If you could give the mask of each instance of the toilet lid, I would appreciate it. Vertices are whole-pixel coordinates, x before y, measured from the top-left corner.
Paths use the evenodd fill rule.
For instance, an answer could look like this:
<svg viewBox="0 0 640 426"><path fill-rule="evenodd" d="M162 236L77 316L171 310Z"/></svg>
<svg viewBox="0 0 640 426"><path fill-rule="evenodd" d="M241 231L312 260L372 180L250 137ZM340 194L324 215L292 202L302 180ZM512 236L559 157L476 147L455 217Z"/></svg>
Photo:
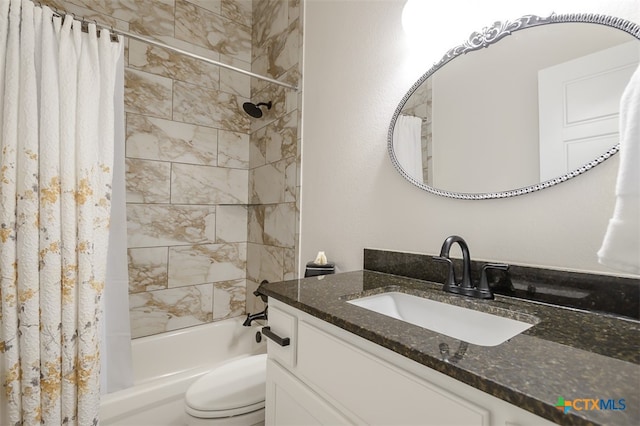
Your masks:
<svg viewBox="0 0 640 426"><path fill-rule="evenodd" d="M190 386L185 395L185 400L188 411L201 417L221 417L246 413L264 407L266 388L266 368L267 354L261 354L238 359L218 367L200 378Z"/></svg>

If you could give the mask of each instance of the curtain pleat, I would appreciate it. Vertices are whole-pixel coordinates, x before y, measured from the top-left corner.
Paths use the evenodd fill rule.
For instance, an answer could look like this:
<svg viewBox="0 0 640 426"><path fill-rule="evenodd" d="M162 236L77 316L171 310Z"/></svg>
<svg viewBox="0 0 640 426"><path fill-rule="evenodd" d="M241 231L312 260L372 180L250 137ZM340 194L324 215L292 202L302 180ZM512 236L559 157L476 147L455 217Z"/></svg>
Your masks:
<svg viewBox="0 0 640 426"><path fill-rule="evenodd" d="M21 377L23 420L25 424L37 424L40 420L40 386L35 386L40 383L39 300L40 300L38 270L39 258L38 169L38 124L37 95L35 65L35 42L33 4L25 1L22 8L19 54L20 66L18 113L17 164L17 221L16 225L17 237L17 293L19 304L19 350ZM24 391L28 391L28 398L24 397Z"/></svg>
<svg viewBox="0 0 640 426"><path fill-rule="evenodd" d="M61 211L64 212L61 219L61 257L62 261L61 290L61 350L61 417L65 422L75 418L77 397L76 384L77 321L76 309L71 308L77 305L77 228L77 213L75 205L76 169L75 159L76 155L76 129L77 69L79 47L77 41L81 29L72 26L73 20L68 14L64 19L60 32L59 47L59 85L61 96L59 105L60 115L60 159Z"/></svg>
<svg viewBox="0 0 640 426"><path fill-rule="evenodd" d="M394 130L394 148L398 161L407 174L408 174L419 182L423 182L423 163L421 133L422 120L417 117L402 115L398 115Z"/></svg>
<svg viewBox="0 0 640 426"><path fill-rule="evenodd" d="M67 15L63 21L47 7L37 7L29 0L0 1L0 119L2 124L0 146L0 363L0 379L5 388L0 424L97 425L100 397L100 329L102 316L101 299L104 287L108 244L113 154L113 100L116 64L123 44L111 42L108 30L103 30L99 38L95 24L89 24L88 33L83 33L79 22Z"/></svg>
<svg viewBox="0 0 640 426"><path fill-rule="evenodd" d="M126 199L125 171L124 100L124 67L121 55L116 66L116 73L113 110L106 106L106 110L114 111L114 158L109 242L103 309L101 364L101 391L103 395L133 386L133 374L130 321L128 299L129 278L128 273ZM101 128L100 135L107 135L110 130ZM106 120L101 122L101 126L108 126ZM103 76L111 73L104 71Z"/></svg>
<svg viewBox="0 0 640 426"><path fill-rule="evenodd" d="M9 8L6 45L2 129L2 137L0 169L0 286L2 293L2 349L5 363L3 370L7 411L6 415L9 419L22 418L20 354L18 331L19 324L18 309L16 226L17 204L17 186L18 122L19 76L20 72L19 49L20 9L18 0L12 0Z"/></svg>
<svg viewBox="0 0 640 426"><path fill-rule="evenodd" d="M52 25L46 25L54 19L51 11L47 7L43 11L42 42L42 56L40 90L41 99L40 108L40 186L41 197L40 210L41 267L40 272L41 294L41 312L42 334L40 351L41 355L41 386L50 390L42 394L42 415L44 424L53 424L61 418L61 405L59 393L54 390L60 388L61 378L60 362L61 356L61 331L58 325L61 324L61 276L62 267L61 250L60 169L59 105L58 72L58 36Z"/></svg>

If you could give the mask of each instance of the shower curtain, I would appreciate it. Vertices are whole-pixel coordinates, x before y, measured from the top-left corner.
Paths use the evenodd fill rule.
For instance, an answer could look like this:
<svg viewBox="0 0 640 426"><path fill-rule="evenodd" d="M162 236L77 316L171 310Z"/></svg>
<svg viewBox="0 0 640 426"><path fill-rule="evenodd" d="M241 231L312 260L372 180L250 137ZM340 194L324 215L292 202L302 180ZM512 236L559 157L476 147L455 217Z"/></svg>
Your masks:
<svg viewBox="0 0 640 426"><path fill-rule="evenodd" d="M393 133L394 147L395 154L398 161L406 173L418 181L423 183L423 163L421 133L422 120L418 117L408 116L400 114L397 118Z"/></svg>
<svg viewBox="0 0 640 426"><path fill-rule="evenodd" d="M129 283L128 270L125 165L124 94L124 76L123 55L120 55L117 67L115 91L115 112L114 123L115 127L113 175L109 240L109 245L103 302L103 320L101 352L101 394L118 391L133 385L133 374L131 344L131 332L129 310Z"/></svg>
<svg viewBox="0 0 640 426"><path fill-rule="evenodd" d="M71 16L56 18L48 7L37 7L29 0L0 0L0 315L0 356L3 390L1 423L30 425L97 424L100 394L99 377L100 366L101 302L105 279L113 161L114 111L113 99L116 64L122 48L122 40L113 43L107 30L97 31L94 24L89 24L86 34Z"/></svg>

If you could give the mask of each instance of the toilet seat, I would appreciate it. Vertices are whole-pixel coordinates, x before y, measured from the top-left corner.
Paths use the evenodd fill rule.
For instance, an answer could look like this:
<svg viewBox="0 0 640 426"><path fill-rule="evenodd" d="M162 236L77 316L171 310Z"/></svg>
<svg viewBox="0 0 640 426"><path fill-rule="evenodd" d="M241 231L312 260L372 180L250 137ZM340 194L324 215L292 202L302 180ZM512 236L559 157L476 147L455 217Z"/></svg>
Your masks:
<svg viewBox="0 0 640 426"><path fill-rule="evenodd" d="M266 383L266 354L260 354L239 359L220 366L196 380L189 388L185 395L185 409L188 414L195 417L207 419L221 418L242 415L263 409L265 405Z"/></svg>
<svg viewBox="0 0 640 426"><path fill-rule="evenodd" d="M247 414L264 408L266 403L262 402L261 404L255 404L251 406L241 407L236 409L228 410L197 410L192 408L187 405L185 411L190 415L194 417L206 419L223 418L237 416Z"/></svg>

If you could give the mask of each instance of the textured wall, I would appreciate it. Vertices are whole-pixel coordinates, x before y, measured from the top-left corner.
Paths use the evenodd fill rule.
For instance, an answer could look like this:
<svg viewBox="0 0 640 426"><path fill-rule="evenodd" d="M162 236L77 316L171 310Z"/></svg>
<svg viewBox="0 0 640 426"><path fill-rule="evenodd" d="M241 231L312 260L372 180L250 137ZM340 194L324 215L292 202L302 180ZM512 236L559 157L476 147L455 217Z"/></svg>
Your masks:
<svg viewBox="0 0 640 426"><path fill-rule="evenodd" d="M251 290L262 278L273 279L284 276L284 249L291 257L295 243L295 211L297 140L297 98L286 91L243 75L133 40L127 40L125 79L127 202L131 323L133 336L138 337L242 315L246 309L248 256L260 262L251 276ZM155 38L166 43L240 68L272 75L296 83L300 75L298 67L299 31L298 2L260 1L259 20L253 25L253 3L249 0L46 0L46 4L82 17ZM260 95L271 98L276 105L260 120L251 119L242 110L242 104ZM248 244L248 224L251 217L253 241L260 244ZM282 184L277 196L272 196L272 180ZM277 260L262 254L278 251ZM291 45L286 38L293 34L297 39ZM259 41L260 48L254 49L255 40ZM255 231L258 222L262 233Z"/></svg>

